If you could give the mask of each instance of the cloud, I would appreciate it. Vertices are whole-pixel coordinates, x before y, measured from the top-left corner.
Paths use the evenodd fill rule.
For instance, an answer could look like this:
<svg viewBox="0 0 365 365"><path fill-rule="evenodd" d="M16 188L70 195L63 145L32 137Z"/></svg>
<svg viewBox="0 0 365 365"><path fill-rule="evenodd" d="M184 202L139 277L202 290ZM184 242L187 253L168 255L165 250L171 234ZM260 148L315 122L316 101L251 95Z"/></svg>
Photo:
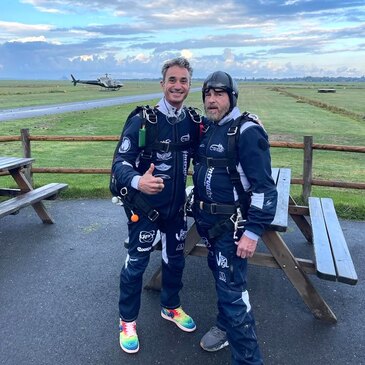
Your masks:
<svg viewBox="0 0 365 365"><path fill-rule="evenodd" d="M26 24L18 22L13 22L1 21L0 19L0 28L1 32L3 32L11 34L23 34L27 32L36 32L34 33L44 32L48 31L52 29L52 26L47 24Z"/></svg>
<svg viewBox="0 0 365 365"><path fill-rule="evenodd" d="M335 0L318 1L304 0L254 0L247 2L240 0L228 0L219 2L188 0L183 2L175 0L65 0L21 0L22 5L34 11L27 22L24 16L17 23L0 15L0 77L58 78L71 72L79 72L81 77L93 77L107 72L116 77L159 77L160 67L167 58L183 55L191 60L194 65L194 76L203 77L212 69L227 69L246 78L255 75L301 74L312 71L316 73L357 73L361 77L365 72L365 66L354 60L364 57L365 7L362 0L348 0L339 2ZM333 53L346 63L333 65Z"/></svg>

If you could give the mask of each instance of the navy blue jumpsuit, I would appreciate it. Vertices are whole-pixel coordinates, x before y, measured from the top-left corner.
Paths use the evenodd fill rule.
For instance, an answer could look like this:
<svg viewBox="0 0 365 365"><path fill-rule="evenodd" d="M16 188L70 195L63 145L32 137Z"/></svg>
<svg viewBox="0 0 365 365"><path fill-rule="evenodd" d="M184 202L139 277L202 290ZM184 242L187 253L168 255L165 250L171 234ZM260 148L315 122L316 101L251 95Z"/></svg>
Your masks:
<svg viewBox="0 0 365 365"><path fill-rule="evenodd" d="M185 150L171 151L153 151L150 158L142 158L143 148L138 146L138 136L142 121L138 114L128 121L123 131L120 142L120 146L113 163L112 170L118 190L123 188L129 193L137 191L132 186L132 181L134 177L143 175L153 162L155 166L153 176L160 176L164 181L164 189L156 195L149 195L139 192L151 208L159 212L159 218L153 222L138 209L132 209L139 217L139 221L134 223L129 219L128 226L129 238L128 254L120 275L120 290L119 309L121 319L128 322L133 321L137 318L140 308L142 285L142 276L148 264L153 243L159 229L161 233L162 249L162 277L161 306L170 309L174 309L180 306L179 292L183 286L182 279L184 264L184 247L187 227L182 208L185 200L185 188L191 153L190 147L186 144ZM179 117L171 117L156 109L157 125L152 128L157 128L157 138L158 142L178 143L192 141L197 138L198 129L186 109L182 109ZM132 213L130 207L125 207L126 214L130 219ZM163 98L159 104L163 111L165 103Z"/></svg>
<svg viewBox="0 0 365 365"><path fill-rule="evenodd" d="M200 162L199 157L194 167L194 213L198 231L209 250L208 257L208 264L214 276L218 300L218 307L217 326L222 330L226 331L232 354L232 364L263 364L256 336L254 319L248 295L246 278L247 274L247 259L242 259L236 255L237 247L233 238L233 228L214 238L210 238L208 231L216 224L227 220L232 214L212 214L199 207L200 202L209 203L217 203L234 206L237 196L226 167L213 167L206 163ZM271 161L268 138L263 128L250 120L241 125L238 149L237 167L244 189L251 193L251 202L247 211L247 220L244 226L248 236L259 237L274 218L277 199L276 185L271 177ZM227 132L234 119L228 116L218 124L207 122L209 127L202 137L198 150L199 156L217 158L227 158L228 144ZM233 114L237 115L236 107Z"/></svg>

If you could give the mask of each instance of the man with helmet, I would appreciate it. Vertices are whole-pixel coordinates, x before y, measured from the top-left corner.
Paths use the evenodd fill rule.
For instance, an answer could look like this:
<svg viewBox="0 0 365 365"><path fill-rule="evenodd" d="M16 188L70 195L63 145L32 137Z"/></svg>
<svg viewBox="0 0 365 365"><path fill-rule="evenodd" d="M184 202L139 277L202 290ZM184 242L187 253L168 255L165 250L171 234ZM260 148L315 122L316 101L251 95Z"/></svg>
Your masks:
<svg viewBox="0 0 365 365"><path fill-rule="evenodd" d="M198 231L209 250L208 257L208 265L214 276L218 301L218 313L216 323L203 337L200 344L202 348L208 351L216 351L230 344L233 365L246 364L257 365L263 363L256 336L254 316L250 305L246 279L247 269L247 258L252 257L256 248L258 239L273 220L276 208L277 196L276 186L271 176L271 160L269 148L268 136L255 115L246 112L241 114L237 106L238 88L236 83L228 73L218 71L209 75L203 84L202 95L206 117L204 129L197 152L194 168L194 201L193 210Z"/></svg>

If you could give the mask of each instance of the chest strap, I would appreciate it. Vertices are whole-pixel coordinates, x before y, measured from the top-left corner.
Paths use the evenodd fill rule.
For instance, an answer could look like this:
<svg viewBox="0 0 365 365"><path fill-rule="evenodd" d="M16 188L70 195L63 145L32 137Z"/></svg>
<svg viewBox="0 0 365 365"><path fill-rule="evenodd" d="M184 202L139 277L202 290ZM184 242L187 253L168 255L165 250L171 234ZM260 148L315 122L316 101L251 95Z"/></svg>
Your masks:
<svg viewBox="0 0 365 365"><path fill-rule="evenodd" d="M192 148L196 141L199 136L199 126L201 122L201 116L192 108L185 108L190 118L194 123L194 128L190 128L191 136L192 137L189 141L177 142L167 142L158 140L158 130L157 115L155 110L148 107L144 112L143 117L150 123L146 123L147 136L146 145L142 153L141 154L141 158L147 159L151 159L153 151L171 152L188 150Z"/></svg>
<svg viewBox="0 0 365 365"><path fill-rule="evenodd" d="M214 203L209 204L202 201L197 200L196 202L195 200L196 207L210 214L229 215L235 214L236 212L236 207L233 205L224 204Z"/></svg>
<svg viewBox="0 0 365 365"><path fill-rule="evenodd" d="M207 157L202 155L198 155L196 161L208 167L227 167L229 162L229 159L227 158L219 158Z"/></svg>

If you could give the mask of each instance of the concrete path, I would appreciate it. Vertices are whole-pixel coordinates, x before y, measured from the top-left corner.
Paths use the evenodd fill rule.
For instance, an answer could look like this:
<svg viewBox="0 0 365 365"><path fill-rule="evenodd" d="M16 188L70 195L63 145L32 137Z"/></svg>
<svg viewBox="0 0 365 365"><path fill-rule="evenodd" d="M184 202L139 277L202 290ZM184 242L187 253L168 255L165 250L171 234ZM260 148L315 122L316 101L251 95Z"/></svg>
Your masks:
<svg viewBox="0 0 365 365"><path fill-rule="evenodd" d="M84 110L99 108L138 102L154 99L160 99L164 93L160 92L159 93L155 93L136 95L109 98L93 100L73 102L60 104L42 105L18 108L4 109L0 109L0 122L34 117L48 115ZM190 92L196 92L201 90L201 88L192 88Z"/></svg>
<svg viewBox="0 0 365 365"><path fill-rule="evenodd" d="M126 220L122 209L107 200L55 200L46 203L57 223L45 226L31 208L22 209L18 215L1 218L0 224L0 365L123 365L230 365L230 353L227 348L215 353L207 353L200 349L199 340L214 322L216 312L214 284L204 258L188 257L184 277L185 285L181 294L183 306L195 319L198 327L194 333L183 333L176 326L159 317L159 292L143 290L142 306L138 322L141 350L137 355L126 355L118 347L118 308L119 272L127 253L122 244L126 236ZM325 281L312 276L313 282L338 317L336 326L316 321L281 270L249 266L249 281L251 301L257 321L258 335L266 365L358 365L365 364L365 267L364 222L343 221L342 224L356 267L360 282L355 286ZM292 223L285 237L298 256L309 257L311 252L301 234ZM146 281L160 264L160 251L151 254L151 261L145 276Z"/></svg>

